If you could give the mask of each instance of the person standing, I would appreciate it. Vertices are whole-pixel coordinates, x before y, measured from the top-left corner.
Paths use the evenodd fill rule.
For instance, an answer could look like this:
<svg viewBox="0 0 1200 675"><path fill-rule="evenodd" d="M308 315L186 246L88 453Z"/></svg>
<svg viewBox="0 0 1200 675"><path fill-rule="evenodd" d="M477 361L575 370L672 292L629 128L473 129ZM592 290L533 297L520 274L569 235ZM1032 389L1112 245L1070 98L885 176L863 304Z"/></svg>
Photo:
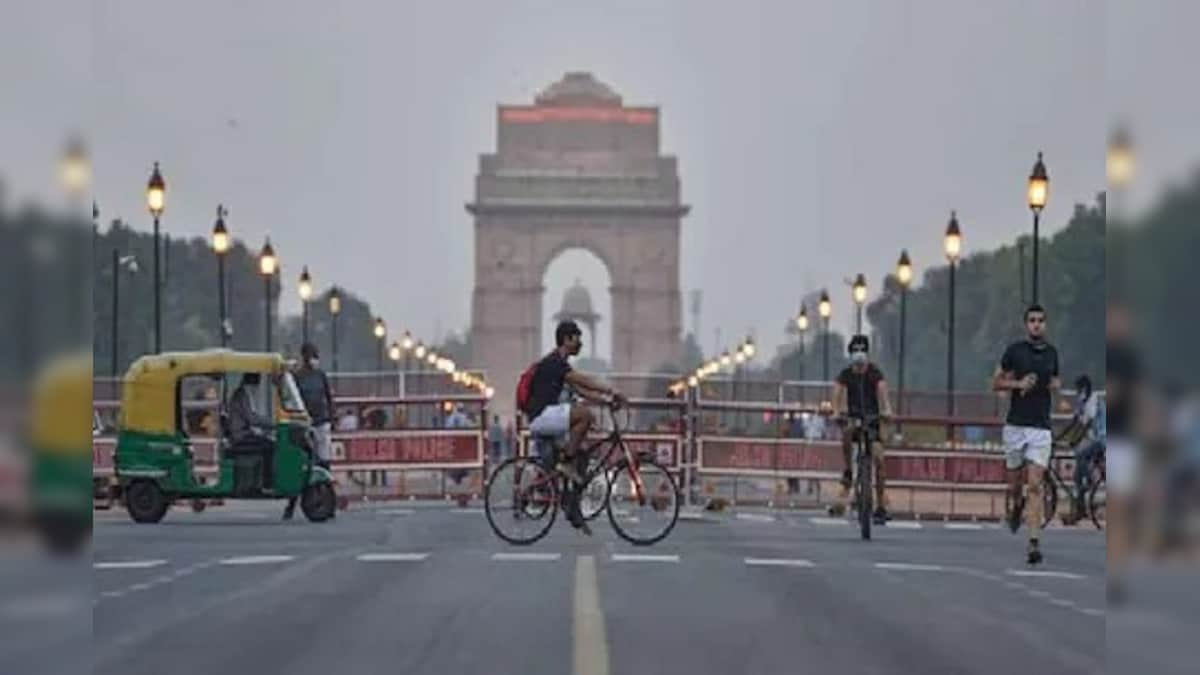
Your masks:
<svg viewBox="0 0 1200 675"><path fill-rule="evenodd" d="M309 414L316 439L315 460L317 465L329 469L332 457L331 442L332 419L334 410L333 395L326 373L319 368L319 352L313 343L305 343L301 348L302 363L294 376L306 409ZM285 521L293 517L297 498L293 497L289 501L283 515Z"/></svg>
<svg viewBox="0 0 1200 675"><path fill-rule="evenodd" d="M495 414L487 432L490 455L489 460L495 464L501 462L504 438L504 430L501 425L499 416Z"/></svg>
<svg viewBox="0 0 1200 675"><path fill-rule="evenodd" d="M1027 562L1032 565L1043 561L1039 537L1043 515L1043 478L1049 464L1052 448L1051 417L1052 393L1061 388L1058 351L1045 339L1047 313L1042 306L1035 304L1028 307L1024 314L1026 337L1007 346L993 380L993 391L1010 393L1010 404L1002 436L1005 449L1011 509L1007 515L1010 529L1015 534L1019 528L1022 514L1028 501L1027 525L1029 532ZM1023 483L1026 494L1022 495Z"/></svg>

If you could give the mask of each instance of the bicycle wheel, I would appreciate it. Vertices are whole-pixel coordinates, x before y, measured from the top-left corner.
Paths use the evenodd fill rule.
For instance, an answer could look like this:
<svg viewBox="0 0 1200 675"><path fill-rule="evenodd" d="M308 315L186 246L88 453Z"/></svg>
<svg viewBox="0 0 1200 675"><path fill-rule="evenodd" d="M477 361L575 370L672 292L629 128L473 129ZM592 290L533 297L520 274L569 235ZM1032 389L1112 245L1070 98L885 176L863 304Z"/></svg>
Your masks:
<svg viewBox="0 0 1200 675"><path fill-rule="evenodd" d="M647 457L638 459L633 467L623 461L614 473L610 488L607 509L612 526L619 536L635 545L651 545L660 541L670 533L678 519L680 504L679 490L670 472L654 460Z"/></svg>
<svg viewBox="0 0 1200 675"><path fill-rule="evenodd" d="M1058 492L1057 487L1053 479L1049 477L1049 471L1054 470L1050 467L1043 476L1043 518L1042 527L1045 528L1049 526L1057 512L1058 502Z"/></svg>
<svg viewBox="0 0 1200 675"><path fill-rule="evenodd" d="M1087 500L1087 506L1090 517L1095 527L1099 530L1104 530L1104 525L1106 522L1106 483L1102 477L1097 476L1093 476L1091 488L1089 490Z"/></svg>
<svg viewBox="0 0 1200 675"><path fill-rule="evenodd" d="M603 470L595 473L583 490L580 496L580 509L585 521L592 521L604 511L608 504L611 487L611 471Z"/></svg>
<svg viewBox="0 0 1200 675"><path fill-rule="evenodd" d="M537 461L522 457L507 459L497 468L489 479L484 494L485 514L490 526L497 536L508 543L516 545L529 545L544 537L549 531L557 516L559 500L556 474L550 472Z"/></svg>
<svg viewBox="0 0 1200 675"><path fill-rule="evenodd" d="M860 445L858 455L858 479L857 483L858 497L858 514L862 540L871 540L871 532L873 509L872 480L872 463L869 451Z"/></svg>

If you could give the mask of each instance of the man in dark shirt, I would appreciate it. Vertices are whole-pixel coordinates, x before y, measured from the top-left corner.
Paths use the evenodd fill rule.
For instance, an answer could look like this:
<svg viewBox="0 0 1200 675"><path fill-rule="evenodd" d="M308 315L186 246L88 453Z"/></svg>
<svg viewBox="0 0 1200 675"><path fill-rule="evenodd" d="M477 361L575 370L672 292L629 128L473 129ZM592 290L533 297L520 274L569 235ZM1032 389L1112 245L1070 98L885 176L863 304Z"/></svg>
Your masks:
<svg viewBox="0 0 1200 675"><path fill-rule="evenodd" d="M993 389L998 392L1009 392L1011 401L1002 435L1006 453L1011 510L1008 515L1010 528L1014 533L1019 529L1021 514L1028 501L1027 525L1029 530L1028 563L1039 564L1043 558L1039 545L1039 533L1043 517L1042 485L1045 471L1049 465L1052 447L1052 438L1050 420L1053 391L1060 389L1059 360L1056 349L1045 340L1046 312L1042 306L1034 304L1024 312L1026 339L1008 345L993 379ZM1022 496L1023 482L1026 494Z"/></svg>
<svg viewBox="0 0 1200 675"><path fill-rule="evenodd" d="M1141 361L1130 336L1128 308L1117 299L1109 304L1106 318L1107 412L1106 476L1108 492L1107 514L1108 524L1107 534L1108 594L1110 605L1122 604L1125 597L1124 583L1130 546L1130 506L1138 485L1141 460L1140 450L1135 439L1135 422L1146 413L1144 388Z"/></svg>
<svg viewBox="0 0 1200 675"><path fill-rule="evenodd" d="M848 354L851 362L835 379L832 400L835 414L852 417L890 417L892 412L885 378L881 370L869 360L869 340L866 335L858 334L852 337L848 346ZM870 435L870 447L876 479L876 508L872 518L876 524L884 525L888 518L886 504L885 456L881 440L880 425L877 419L869 423ZM857 430L851 433L842 433L842 447L844 463L843 483L843 502L850 499L853 476L852 467L853 445L864 430Z"/></svg>
<svg viewBox="0 0 1200 675"><path fill-rule="evenodd" d="M316 441L315 460L318 465L329 468L332 455L331 448L331 429L333 405L333 395L326 373L319 368L319 353L315 345L306 342L301 349L302 364L293 375L310 418ZM285 520L293 518L296 498L290 499L283 515Z"/></svg>
<svg viewBox="0 0 1200 675"><path fill-rule="evenodd" d="M582 347L582 333L575 321L563 321L555 328L556 349L541 360L535 370L530 386L529 401L524 412L530 421L530 432L536 436L559 436L570 433L563 451L564 461L558 468L577 485L581 483L586 458L579 457L579 447L594 423L592 416L586 407L562 400L565 386L570 385L573 390L586 399L607 404L613 401L623 401L621 394L606 384L571 368L568 358L578 355ZM586 525L578 511L576 500L570 499L568 517L575 527L586 531Z"/></svg>

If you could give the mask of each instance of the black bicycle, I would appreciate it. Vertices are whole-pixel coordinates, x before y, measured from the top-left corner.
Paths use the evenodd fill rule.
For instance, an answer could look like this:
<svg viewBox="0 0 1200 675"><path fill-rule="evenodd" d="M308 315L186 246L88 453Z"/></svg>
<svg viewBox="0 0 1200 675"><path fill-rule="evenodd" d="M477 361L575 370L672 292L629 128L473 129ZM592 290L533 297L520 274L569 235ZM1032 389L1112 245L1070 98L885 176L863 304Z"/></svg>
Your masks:
<svg viewBox="0 0 1200 675"><path fill-rule="evenodd" d="M665 538L673 529L678 519L680 504L679 488L669 470L658 462L653 453L634 453L625 445L615 406L607 407L613 425L609 435L589 443L583 450L590 460L583 478L584 494L594 483L602 493L593 500L602 506L592 508L592 517L606 510L611 524L619 536L635 545L651 545ZM489 478L484 495L486 518L496 535L510 544L529 545L546 536L553 524L560 508L570 508L569 499L581 499L579 492L569 488L569 478L557 469L555 460L560 451L556 439L538 439L552 444L555 450L540 457L513 457L500 464Z"/></svg>
<svg viewBox="0 0 1200 675"><path fill-rule="evenodd" d="M857 472L854 483L855 501L857 508L862 540L870 540L874 515L873 468L872 454L870 449L876 439L873 437L880 422L879 415L863 414L852 414L844 417L846 424L845 432L854 434L856 451L854 460Z"/></svg>
<svg viewBox="0 0 1200 675"><path fill-rule="evenodd" d="M1105 475L1102 453L1097 457L1091 460L1091 465L1087 470L1088 481L1084 488L1083 494L1076 494L1073 483L1065 480L1057 469L1058 464L1075 456L1064 454L1052 454L1050 467L1043 473L1043 528L1048 526L1057 514L1059 493L1065 494L1071 500L1073 509L1076 501L1083 504L1087 514L1076 514L1081 520L1085 515L1090 518L1096 528L1102 531L1105 514L1106 498ZM1069 446L1060 439L1054 441L1054 450L1070 450ZM1077 521L1068 522L1064 518L1064 524L1072 524Z"/></svg>

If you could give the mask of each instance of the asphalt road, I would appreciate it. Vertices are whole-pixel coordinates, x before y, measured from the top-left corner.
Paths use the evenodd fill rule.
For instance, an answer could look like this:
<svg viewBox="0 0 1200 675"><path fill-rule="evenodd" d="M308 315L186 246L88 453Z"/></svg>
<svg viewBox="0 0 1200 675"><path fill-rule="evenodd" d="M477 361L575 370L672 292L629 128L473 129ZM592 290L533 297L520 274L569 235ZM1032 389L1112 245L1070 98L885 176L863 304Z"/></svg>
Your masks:
<svg viewBox="0 0 1200 675"><path fill-rule="evenodd" d="M560 522L548 538L532 547L508 547L490 532L481 510L434 505L375 505L342 513L333 523L279 522L282 504L247 504L213 509L201 514L174 511L161 525L134 525L119 512L98 516L92 564L93 672L126 675L387 673L656 674L847 672L852 673L1095 673L1104 671L1106 654L1103 534L1084 529L1051 531L1043 536L1048 563L1032 572L1023 564L1023 541L991 524L951 530L943 523L893 523L866 543L847 522L804 513L756 511L681 522L668 539L650 549L628 546L600 519L590 540ZM0 659L23 655L0 642Z"/></svg>

